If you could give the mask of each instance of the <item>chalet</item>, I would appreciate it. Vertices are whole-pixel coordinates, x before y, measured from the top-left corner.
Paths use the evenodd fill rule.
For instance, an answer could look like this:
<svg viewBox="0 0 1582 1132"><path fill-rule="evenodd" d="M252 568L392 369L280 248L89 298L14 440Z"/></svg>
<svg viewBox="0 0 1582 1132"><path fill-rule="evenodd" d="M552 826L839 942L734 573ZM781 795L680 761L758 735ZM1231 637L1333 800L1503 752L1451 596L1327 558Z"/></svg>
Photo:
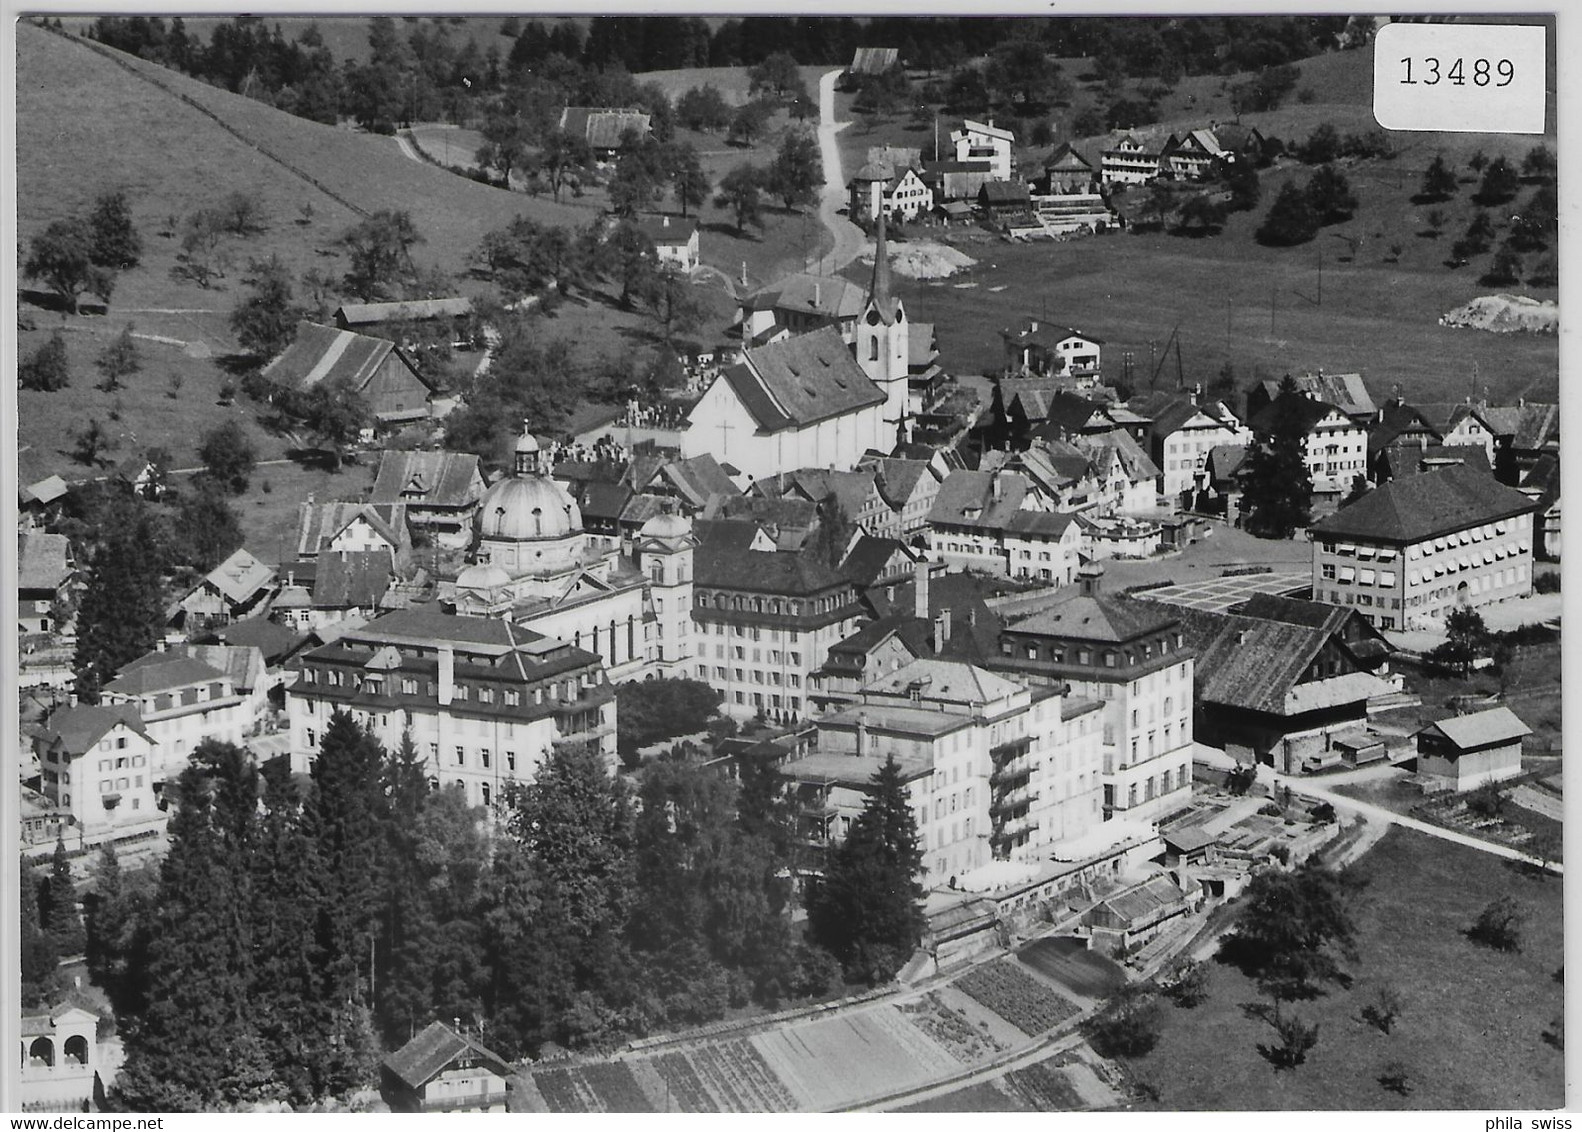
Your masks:
<svg viewBox="0 0 1582 1132"><path fill-rule="evenodd" d="M1256 164L1262 162L1267 148L1267 140L1255 126L1238 122L1225 123L1211 123L1211 130L1222 151L1236 160L1247 160Z"/></svg>
<svg viewBox="0 0 1582 1132"><path fill-rule="evenodd" d="M57 474L52 474L31 483L23 484L19 476L18 491L18 506L19 516L36 520L42 517L51 510L67 495L69 488L65 481Z"/></svg>
<svg viewBox="0 0 1582 1132"><path fill-rule="evenodd" d="M1003 222L1031 217L1031 198L1026 185L1004 180L992 180L982 185L978 192L977 205L981 214L994 221Z"/></svg>
<svg viewBox="0 0 1582 1132"><path fill-rule="evenodd" d="M1522 773L1521 759L1522 739L1532 732L1508 707L1500 706L1475 713L1441 719L1415 732L1418 777L1427 780L1428 788L1466 792L1483 785L1515 777Z"/></svg>
<svg viewBox="0 0 1582 1132"><path fill-rule="evenodd" d="M1161 154L1159 150L1150 148L1132 134L1123 134L1111 148L1102 151L1100 173L1103 184L1145 184L1155 179L1161 171Z"/></svg>
<svg viewBox="0 0 1582 1132"><path fill-rule="evenodd" d="M652 132L650 115L638 109L626 108L565 107L562 112L558 124L560 131L583 138L598 162L613 161L617 156L629 131L640 142Z"/></svg>
<svg viewBox="0 0 1582 1132"><path fill-rule="evenodd" d="M76 577L76 570L69 539L64 535L20 528L17 533L18 597L18 629L23 635L62 633L70 619L69 599Z"/></svg>
<svg viewBox="0 0 1582 1132"><path fill-rule="evenodd" d="M513 1065L477 1040L435 1020L399 1050L386 1057L381 1067L380 1094L392 1112L508 1112Z"/></svg>
<svg viewBox="0 0 1582 1132"><path fill-rule="evenodd" d="M163 824L163 816L156 806L155 781L158 775L159 744L143 721L136 704L118 703L101 706L80 705L56 709L33 741L33 751L41 768L41 790L48 800L68 815L86 844L114 835L115 831L143 823Z"/></svg>
<svg viewBox="0 0 1582 1132"><path fill-rule="evenodd" d="M688 515L695 515L706 509L714 498L737 498L743 494L712 454L704 453L690 459L669 461L661 466L646 487L646 491L679 501L681 512Z"/></svg>
<svg viewBox="0 0 1582 1132"><path fill-rule="evenodd" d="M363 620L375 615L385 608L384 602L396 579L389 557L382 549L361 551L341 551L319 555L311 594L312 624L315 629L351 619Z"/></svg>
<svg viewBox="0 0 1582 1132"><path fill-rule="evenodd" d="M966 119L961 129L951 132L949 141L958 162L975 161L989 161L992 177L996 180L1010 182L1013 172L1012 152L1016 138L1012 131L995 127L992 121L984 123Z"/></svg>
<svg viewBox="0 0 1582 1132"><path fill-rule="evenodd" d="M448 297L416 300L346 304L337 308L333 315L334 324L341 330L357 331L369 327L402 322L422 322L446 320L459 327L472 315L472 300L466 297Z"/></svg>
<svg viewBox="0 0 1582 1132"><path fill-rule="evenodd" d="M1212 173L1216 162L1228 155L1210 129L1196 129L1178 137L1172 134L1166 141L1160 154L1160 169L1166 175L1177 179L1194 180L1203 179Z"/></svg>
<svg viewBox="0 0 1582 1132"><path fill-rule="evenodd" d="M1065 142L1053 151L1044 164L1045 192L1052 194L1096 194L1100 176L1090 161Z"/></svg>
<svg viewBox="0 0 1582 1132"><path fill-rule="evenodd" d="M942 461L893 457L873 460L877 473L877 487L896 517L897 528L901 537L908 537L926 528L928 515L937 496L940 484L948 472Z"/></svg>
<svg viewBox="0 0 1582 1132"><path fill-rule="evenodd" d="M999 333L1006 350L1006 373L1010 375L1068 376L1082 378L1093 378L1101 372L1101 349L1103 341L1068 327L1045 324L1036 319L1028 319L1021 329L1004 328Z"/></svg>
<svg viewBox="0 0 1582 1132"><path fill-rule="evenodd" d="M667 214L640 217L635 226L652 244L657 262L661 268L675 270L688 275L700 265L699 223L695 218L673 217Z"/></svg>
<svg viewBox="0 0 1582 1132"><path fill-rule="evenodd" d="M264 376L277 386L303 392L327 382L341 384L363 397L378 423L392 425L430 417L436 410L433 404L437 389L432 381L420 373L405 351L387 340L302 320L293 344L264 368Z"/></svg>
<svg viewBox="0 0 1582 1132"><path fill-rule="evenodd" d="M196 587L178 602L174 614L188 629L196 626L207 627L259 613L278 587L275 569L261 562L244 548L239 548L203 578Z"/></svg>
<svg viewBox="0 0 1582 1132"><path fill-rule="evenodd" d="M1386 677L1389 648L1376 628L1352 608L1259 594L1221 613L1171 605L1198 656L1195 691L1199 740L1272 765L1282 773L1298 772L1306 760L1332 750L1335 738L1360 733L1367 725L1369 703L1396 690Z"/></svg>
<svg viewBox="0 0 1582 1132"><path fill-rule="evenodd" d="M1533 518L1536 502L1518 490L1502 485L1490 475L1461 465L1394 479L1309 526L1308 536L1313 542L1313 592L1316 599L1358 608L1362 615L1383 629L1438 628L1451 611L1464 606L1478 607L1528 594L1532 591Z"/></svg>
<svg viewBox="0 0 1582 1132"><path fill-rule="evenodd" d="M472 542L474 516L485 487L476 454L446 451L414 451L388 450L382 452L369 502L376 507L398 503L404 505L407 521L428 533L437 545L450 549L464 549Z"/></svg>
<svg viewBox="0 0 1582 1132"><path fill-rule="evenodd" d="M308 578L307 572L300 569L300 563L316 561L322 554L384 549L396 571L405 570L411 557L412 547L405 503L399 501L379 504L339 501L314 502L310 500L299 505L296 555L299 577Z"/></svg>
<svg viewBox="0 0 1582 1132"><path fill-rule="evenodd" d="M862 287L839 276L821 276L793 274L742 299L738 319L744 346L761 346L790 335L799 334L832 325L848 345L855 343L858 320L865 308L866 296Z"/></svg>

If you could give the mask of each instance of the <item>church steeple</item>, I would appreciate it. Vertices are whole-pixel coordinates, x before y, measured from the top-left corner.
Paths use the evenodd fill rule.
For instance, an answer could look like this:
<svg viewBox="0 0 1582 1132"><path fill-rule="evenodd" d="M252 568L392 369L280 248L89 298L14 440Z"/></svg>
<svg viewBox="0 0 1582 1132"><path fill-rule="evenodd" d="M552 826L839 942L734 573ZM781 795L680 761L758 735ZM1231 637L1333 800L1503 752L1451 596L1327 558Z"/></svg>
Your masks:
<svg viewBox="0 0 1582 1132"><path fill-rule="evenodd" d="M881 206L877 221L874 269L870 286L869 303L877 311L882 322L888 326L894 322L895 302L891 294L890 271L887 252L885 211Z"/></svg>

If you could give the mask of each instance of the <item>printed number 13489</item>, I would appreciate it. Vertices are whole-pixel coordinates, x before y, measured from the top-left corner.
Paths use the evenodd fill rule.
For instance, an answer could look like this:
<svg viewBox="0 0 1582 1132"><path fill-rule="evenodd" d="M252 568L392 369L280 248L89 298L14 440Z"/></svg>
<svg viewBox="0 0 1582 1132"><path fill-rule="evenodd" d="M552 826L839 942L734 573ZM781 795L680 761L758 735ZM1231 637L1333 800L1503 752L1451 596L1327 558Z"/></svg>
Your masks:
<svg viewBox="0 0 1582 1132"><path fill-rule="evenodd" d="M1515 66L1510 59L1489 60L1485 58L1444 60L1430 56L1416 59L1409 56L1401 59L1405 76L1399 81L1404 85L1420 85L1433 86L1445 81L1457 86L1463 86L1469 81L1479 87L1491 85L1502 87L1509 85L1515 78Z"/></svg>

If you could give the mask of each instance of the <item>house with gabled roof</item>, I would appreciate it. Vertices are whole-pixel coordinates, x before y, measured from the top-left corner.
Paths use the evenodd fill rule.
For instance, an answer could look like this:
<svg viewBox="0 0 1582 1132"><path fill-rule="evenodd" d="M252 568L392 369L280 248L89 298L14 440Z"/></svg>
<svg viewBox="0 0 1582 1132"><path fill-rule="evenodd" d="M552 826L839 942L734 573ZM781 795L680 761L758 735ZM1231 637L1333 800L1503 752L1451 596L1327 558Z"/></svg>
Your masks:
<svg viewBox="0 0 1582 1132"><path fill-rule="evenodd" d="M155 746L152 777L156 785L180 773L195 747L209 739L241 745L258 723L258 701L242 695L236 688L231 673L190 655L155 651L134 660L100 690L102 705L127 705L136 709Z"/></svg>
<svg viewBox="0 0 1582 1132"><path fill-rule="evenodd" d="M1056 147L1044 162L1045 191L1051 194L1090 194L1096 192L1100 174L1088 159L1066 142Z"/></svg>
<svg viewBox="0 0 1582 1132"><path fill-rule="evenodd" d="M209 627L256 614L263 609L278 588L277 574L274 568L260 561L244 548L239 548L202 578L198 585L177 603L174 618L187 629Z"/></svg>
<svg viewBox="0 0 1582 1132"><path fill-rule="evenodd" d="M788 276L741 299L737 318L744 347L764 345L784 335L799 334L833 325L847 344L855 343L857 321L863 312L866 299L863 287L839 276L818 276L798 273Z"/></svg>
<svg viewBox="0 0 1582 1132"><path fill-rule="evenodd" d="M868 224L882 212L889 218L911 222L931 211L935 202L934 189L922 176L921 163L901 165L882 160L869 162L861 166L848 185L848 216L853 223Z"/></svg>
<svg viewBox="0 0 1582 1132"><path fill-rule="evenodd" d="M301 393L327 383L342 384L362 397L378 423L392 425L435 416L438 387L418 369L405 350L386 340L304 320L299 322L294 342L263 369L263 376L274 385Z"/></svg>
<svg viewBox="0 0 1582 1132"><path fill-rule="evenodd" d="M988 161L994 180L1010 182L1013 172L1012 152L1016 139L1012 131L996 127L991 120L986 123L964 118L962 127L952 132L948 140L958 162L975 161Z"/></svg>
<svg viewBox="0 0 1582 1132"><path fill-rule="evenodd" d="M1446 447L1475 446L1484 449L1490 466L1495 461L1498 427L1491 419L1486 406L1468 401L1456 402L1417 402L1412 406L1438 437L1440 443Z"/></svg>
<svg viewBox="0 0 1582 1132"><path fill-rule="evenodd" d="M1028 318L1020 328L1003 328L999 333L1006 350L1006 374L1011 375L1069 376L1079 378L1095 378L1101 371L1101 353L1103 340L1090 336L1070 327L1043 323L1039 319Z"/></svg>
<svg viewBox="0 0 1582 1132"><path fill-rule="evenodd" d="M1382 629L1439 628L1450 611L1525 596L1531 592L1535 501L1516 489L1504 486L1486 472L1458 465L1393 479L1312 524L1307 533L1313 545L1313 592L1315 599L1358 608L1360 613Z"/></svg>
<svg viewBox="0 0 1582 1132"><path fill-rule="evenodd" d="M649 492L678 500L684 514L695 515L705 510L713 497L732 498L739 497L742 493L711 453L703 453L688 459L670 461L660 466L654 478L646 487Z"/></svg>
<svg viewBox="0 0 1582 1132"><path fill-rule="evenodd" d="M641 216L631 223L652 243L656 261L660 267L690 273L700 265L699 221L695 218L677 217L666 214Z"/></svg>
<svg viewBox="0 0 1582 1132"><path fill-rule="evenodd" d="M912 459L902 457L870 458L868 462L876 468L878 490L895 517L895 525L900 537L906 538L925 528L932 505L938 494L939 486L949 471L943 460L937 457L928 460Z"/></svg>
<svg viewBox="0 0 1582 1132"><path fill-rule="evenodd" d="M1544 557L1554 561L1560 561L1562 544L1561 483L1559 458L1555 455L1547 453L1538 458L1523 474L1519 490L1536 501L1534 525L1539 547Z"/></svg>
<svg viewBox="0 0 1582 1132"><path fill-rule="evenodd" d="M427 532L438 547L461 550L471 544L477 506L486 486L475 454L449 451L415 451L383 450L368 501L374 505L403 504L408 522Z"/></svg>
<svg viewBox="0 0 1582 1132"><path fill-rule="evenodd" d="M625 137L630 131L640 143L652 132L650 114L634 108L567 107L562 110L557 127L565 133L583 138L599 162L613 161L619 154Z"/></svg>
<svg viewBox="0 0 1582 1132"><path fill-rule="evenodd" d="M1192 396L1181 395L1169 400L1152 410L1148 434L1150 457L1159 470L1158 494L1174 498L1206 488L1208 484L1207 461L1210 451L1221 445L1245 444L1251 437L1250 432L1234 416L1219 416L1208 406L1200 406Z"/></svg>
<svg viewBox="0 0 1582 1132"><path fill-rule="evenodd" d="M400 1049L387 1056L381 1066L380 1094L392 1112L508 1112L514 1066L470 1034L466 1036L441 1022L433 1021Z"/></svg>
<svg viewBox="0 0 1582 1132"><path fill-rule="evenodd" d="M1289 375L1297 390L1318 401L1334 406L1360 426L1369 428L1377 419L1379 406L1360 373L1326 373L1320 368L1316 373ZM1276 398L1280 393L1281 379L1265 379L1248 392L1248 414L1255 413Z"/></svg>
<svg viewBox="0 0 1582 1132"><path fill-rule="evenodd" d="M317 628L348 620L367 620L385 608L384 602L396 579L389 557L383 550L339 551L319 555L311 593L311 626Z"/></svg>
<svg viewBox="0 0 1582 1132"><path fill-rule="evenodd" d="M1101 179L1104 184L1145 184L1151 182L1161 173L1161 150L1146 143L1133 134L1127 133L1121 135L1114 144L1102 151L1100 171Z"/></svg>
<svg viewBox="0 0 1582 1132"><path fill-rule="evenodd" d="M928 518L928 541L931 559L963 569L1007 577L1033 579L1060 584L1068 583L1076 572L1081 533L1070 514L1054 510L1051 500L1027 477L1018 472L1000 469L993 471L954 470L941 484Z"/></svg>
<svg viewBox="0 0 1582 1132"><path fill-rule="evenodd" d="M22 635L62 633L70 618L70 599L77 580L77 570L69 539L66 535L22 528L17 531L18 600L18 630Z"/></svg>
<svg viewBox="0 0 1582 1132"><path fill-rule="evenodd" d="M1178 136L1173 134L1166 140L1160 155L1161 172L1178 179L1197 180L1209 176L1213 171L1216 162L1224 158L1228 153L1220 144L1212 130L1199 128Z"/></svg>
<svg viewBox="0 0 1582 1132"><path fill-rule="evenodd" d="M158 743L141 718L136 704L121 703L101 705L75 705L56 709L33 738L33 750L41 769L41 790L47 799L70 817L88 845L137 825L162 824L163 816L157 809L154 787L158 762Z"/></svg>
<svg viewBox="0 0 1582 1132"><path fill-rule="evenodd" d="M1503 466L1508 462L1516 471L1525 470L1546 453L1558 456L1560 441L1560 413L1558 404L1519 400L1516 406L1482 406L1480 414L1496 436L1497 464Z"/></svg>
<svg viewBox="0 0 1582 1132"><path fill-rule="evenodd" d="M1429 724L1415 733L1418 778L1426 780L1426 788L1463 792L1518 776L1522 773L1521 759L1522 739L1533 733L1530 728L1507 707L1502 705L1487 710L1444 718Z"/></svg>
<svg viewBox="0 0 1582 1132"><path fill-rule="evenodd" d="M378 504L343 501L314 502L310 499L299 506L296 557L299 562L316 560L323 554L384 549L397 571L404 571L409 563L412 547L405 503L400 501Z"/></svg>
<svg viewBox="0 0 1582 1132"><path fill-rule="evenodd" d="M1338 407L1299 391L1279 393L1271 402L1249 416L1247 426L1260 443L1283 430L1299 432L1303 435L1303 452L1314 495L1335 502L1352 487L1353 481L1367 473L1367 432Z"/></svg>
<svg viewBox="0 0 1582 1132"><path fill-rule="evenodd" d="M856 47L854 51L853 59L847 70L847 75L855 77L881 75L901 65L898 47Z"/></svg>

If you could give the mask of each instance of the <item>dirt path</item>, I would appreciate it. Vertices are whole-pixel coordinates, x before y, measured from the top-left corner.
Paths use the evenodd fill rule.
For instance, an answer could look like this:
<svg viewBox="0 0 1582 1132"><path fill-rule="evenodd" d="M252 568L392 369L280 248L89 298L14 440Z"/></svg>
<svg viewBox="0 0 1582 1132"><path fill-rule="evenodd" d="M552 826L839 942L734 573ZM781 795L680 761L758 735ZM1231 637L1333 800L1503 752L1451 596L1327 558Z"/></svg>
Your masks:
<svg viewBox="0 0 1582 1132"><path fill-rule="evenodd" d="M838 211L847 205L846 179L843 173L837 135L850 122L836 123L835 118L835 84L842 71L832 70L822 76L819 83L820 109L819 143L825 181L821 193L819 211L820 221L831 234L834 245L821 256L810 259L805 267L808 272L826 275L833 275L855 260L867 243L860 229Z"/></svg>

